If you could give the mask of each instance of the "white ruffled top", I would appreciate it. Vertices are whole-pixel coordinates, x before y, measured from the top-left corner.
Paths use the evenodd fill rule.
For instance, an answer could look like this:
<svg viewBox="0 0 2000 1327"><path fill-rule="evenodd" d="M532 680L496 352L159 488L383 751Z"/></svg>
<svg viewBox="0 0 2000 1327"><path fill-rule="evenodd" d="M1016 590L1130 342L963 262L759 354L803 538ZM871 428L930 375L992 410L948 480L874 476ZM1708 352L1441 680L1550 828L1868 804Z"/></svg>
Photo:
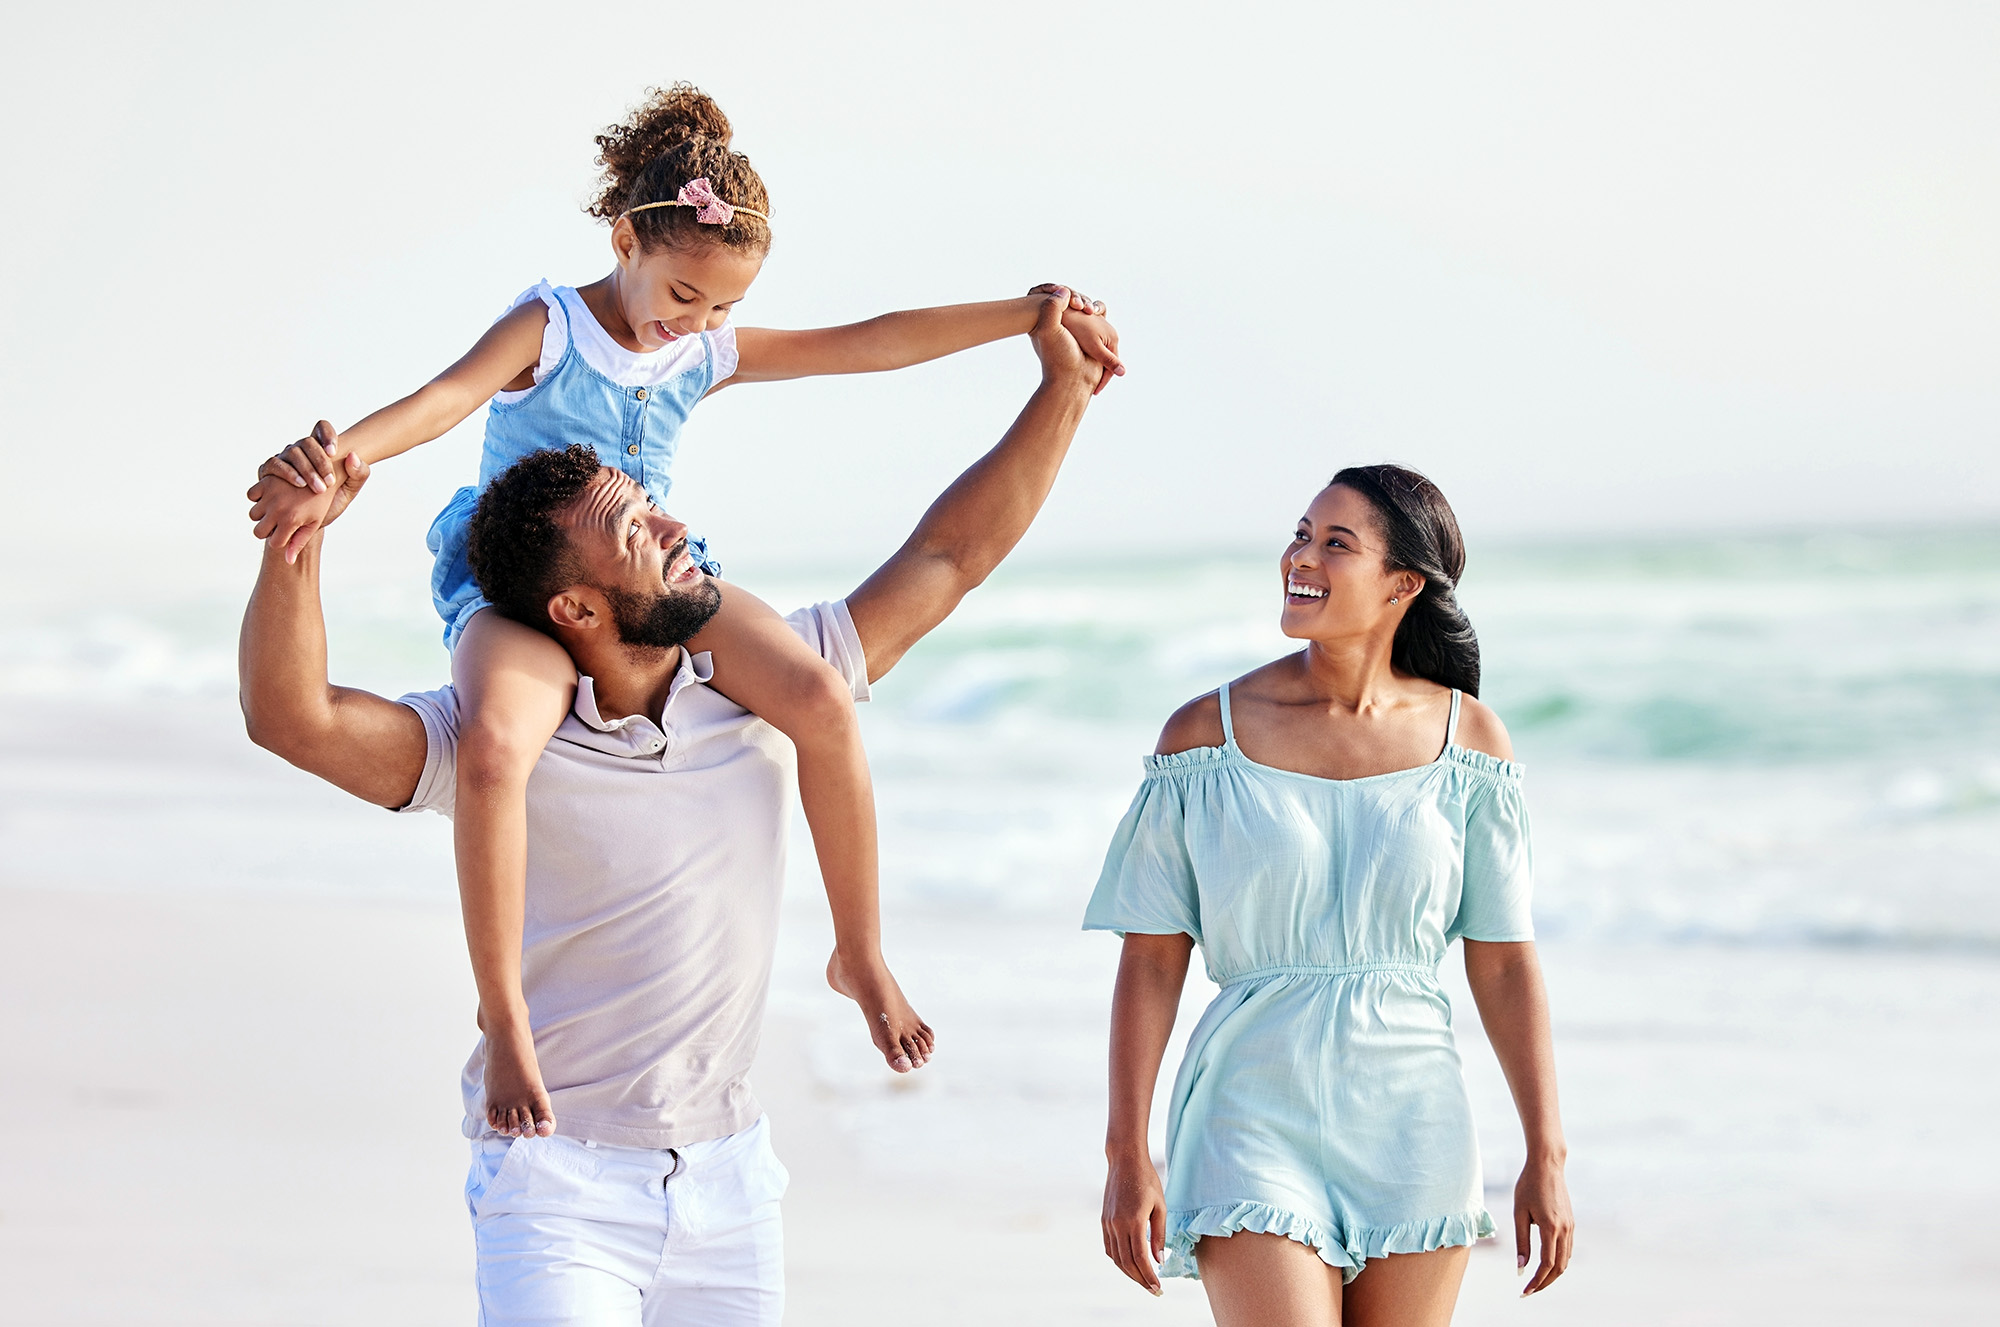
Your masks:
<svg viewBox="0 0 2000 1327"><path fill-rule="evenodd" d="M713 382L720 383L733 375L737 367L735 328L729 322L707 335L688 335L652 352L634 353L618 343L599 323L575 288L552 287L545 279L516 297L505 312L510 312L532 300L540 300L548 310L548 323L544 332L540 358L532 374L537 384L560 363L573 336L578 352L592 369L623 387L655 386L699 366L712 343L716 360ZM499 392L494 398L504 403L520 399L531 388L516 392Z"/></svg>

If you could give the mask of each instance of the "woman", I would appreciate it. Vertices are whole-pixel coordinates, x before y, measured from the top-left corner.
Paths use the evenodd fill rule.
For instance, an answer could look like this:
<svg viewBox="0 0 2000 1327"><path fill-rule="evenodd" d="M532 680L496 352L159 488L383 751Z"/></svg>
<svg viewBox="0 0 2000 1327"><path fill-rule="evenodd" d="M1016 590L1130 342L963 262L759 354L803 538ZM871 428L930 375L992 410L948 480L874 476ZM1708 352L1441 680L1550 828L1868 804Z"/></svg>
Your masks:
<svg viewBox="0 0 2000 1327"><path fill-rule="evenodd" d="M1140 791L1115 836L1084 923L1125 937L1114 999L1104 1232L1106 1254L1156 1295L1161 1275L1201 1276L1219 1327L1346 1323L1351 1327L1449 1323L1472 1242L1491 1233L1471 1112L1436 969L1452 939L1463 938L1468 980L1525 1127L1528 1162L1514 1193L1518 1267L1527 1269L1530 1225L1541 1228L1540 1262L1524 1294L1544 1289L1569 1263L1572 1227L1546 1002L1529 921L1530 850L1520 774L1504 726L1479 700L1478 640L1452 594L1464 562L1462 537L1444 496L1423 476L1391 465L1343 469L1312 502L1280 560L1284 632L1307 646L1184 706L1169 719ZM1163 1191L1146 1146L1150 1103L1194 944L1221 990L1192 1034L1167 1121L1168 1190Z"/></svg>

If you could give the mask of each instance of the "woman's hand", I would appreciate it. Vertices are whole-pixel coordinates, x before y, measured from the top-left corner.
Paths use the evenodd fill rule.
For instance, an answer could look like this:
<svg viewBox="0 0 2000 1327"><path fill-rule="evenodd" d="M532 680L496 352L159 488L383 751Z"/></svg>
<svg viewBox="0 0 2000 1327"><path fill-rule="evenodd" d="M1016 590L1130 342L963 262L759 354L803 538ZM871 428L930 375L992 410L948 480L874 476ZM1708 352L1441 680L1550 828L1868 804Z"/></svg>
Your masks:
<svg viewBox="0 0 2000 1327"><path fill-rule="evenodd" d="M1163 1294L1157 1269L1165 1251L1166 1208L1162 1186L1152 1160L1141 1151L1113 1156L1109 1166L1101 1219L1105 1253L1126 1275L1156 1296Z"/></svg>
<svg viewBox="0 0 2000 1327"><path fill-rule="evenodd" d="M1573 1250L1574 1219L1561 1161L1530 1159L1516 1186L1514 1217L1517 1248L1517 1268L1526 1273L1530 1252L1530 1226L1540 1228L1540 1261L1523 1293L1524 1297L1546 1288L1567 1269Z"/></svg>

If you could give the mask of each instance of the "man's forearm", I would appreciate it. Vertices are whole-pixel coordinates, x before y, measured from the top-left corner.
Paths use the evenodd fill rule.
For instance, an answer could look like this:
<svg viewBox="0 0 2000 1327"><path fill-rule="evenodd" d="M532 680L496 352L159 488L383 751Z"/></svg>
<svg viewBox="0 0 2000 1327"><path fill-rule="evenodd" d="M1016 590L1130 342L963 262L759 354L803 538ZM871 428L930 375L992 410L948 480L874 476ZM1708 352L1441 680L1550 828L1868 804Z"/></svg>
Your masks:
<svg viewBox="0 0 2000 1327"><path fill-rule="evenodd" d="M951 612L965 595L983 581L1024 535L1046 499L1090 400L1090 382L1075 373L1043 382L1001 441L955 481L932 505L902 548L848 597L847 603L866 658L869 681L878 680L917 642Z"/></svg>
<svg viewBox="0 0 2000 1327"><path fill-rule="evenodd" d="M929 555L949 561L969 582L968 589L983 581L1020 541L1044 505L1091 399L1089 385L1077 377L1043 382L999 443L966 471L931 505L909 541Z"/></svg>

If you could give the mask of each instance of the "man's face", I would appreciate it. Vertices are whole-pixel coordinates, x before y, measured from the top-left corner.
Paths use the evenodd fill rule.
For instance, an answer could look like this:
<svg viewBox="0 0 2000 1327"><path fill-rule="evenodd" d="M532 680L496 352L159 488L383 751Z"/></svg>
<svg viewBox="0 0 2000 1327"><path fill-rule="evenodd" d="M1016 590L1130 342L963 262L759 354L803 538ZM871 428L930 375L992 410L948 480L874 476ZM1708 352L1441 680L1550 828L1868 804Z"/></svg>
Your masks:
<svg viewBox="0 0 2000 1327"><path fill-rule="evenodd" d="M585 584L605 595L621 644L666 650L683 644L711 620L722 603L720 591L687 554L687 526L657 509L635 481L607 466L561 517Z"/></svg>

